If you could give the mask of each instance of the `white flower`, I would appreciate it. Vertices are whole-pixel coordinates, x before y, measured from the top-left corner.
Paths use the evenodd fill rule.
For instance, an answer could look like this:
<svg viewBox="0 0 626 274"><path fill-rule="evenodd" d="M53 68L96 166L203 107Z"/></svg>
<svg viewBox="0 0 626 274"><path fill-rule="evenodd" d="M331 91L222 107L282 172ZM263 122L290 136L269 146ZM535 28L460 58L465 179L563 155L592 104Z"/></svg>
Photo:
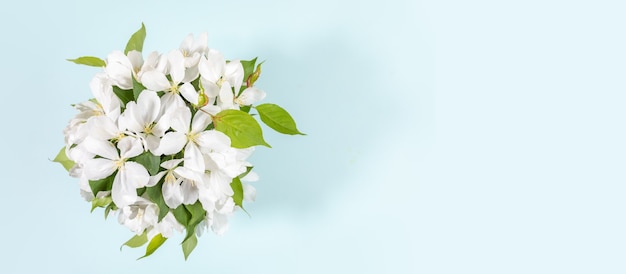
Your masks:
<svg viewBox="0 0 626 274"><path fill-rule="evenodd" d="M156 224L158 219L158 206L152 202L146 199L139 197L137 197L136 201L132 204L126 205L120 208L118 219L119 223L125 226L138 235L142 234L146 228L150 227Z"/></svg>
<svg viewBox="0 0 626 274"><path fill-rule="evenodd" d="M202 180L201 174L185 167L178 166L182 161L182 159L174 159L163 162L160 166L167 170L163 171L150 178L150 184L155 185L164 175L165 177L162 187L162 192L164 200L168 207L174 209L183 204L194 204L198 199L198 191L196 184Z"/></svg>
<svg viewBox="0 0 626 274"><path fill-rule="evenodd" d="M86 149L94 154L102 157L89 160L85 162L83 167L86 178L90 180L97 180L106 178L116 171L112 187L112 198L114 203L120 208L134 203L138 199L136 189L144 187L148 184L150 178L145 166L127 159L137 156L143 152L142 144L138 139L131 137L125 137L118 141L117 148L121 151L118 153L115 147L109 142L87 137L84 142Z"/></svg>
<svg viewBox="0 0 626 274"><path fill-rule="evenodd" d="M125 90L132 89L133 85L132 77L137 78L137 73L143 65L143 58L140 52L132 50L126 55L120 51L115 51L108 55L105 70L113 85Z"/></svg>
<svg viewBox="0 0 626 274"><path fill-rule="evenodd" d="M160 115L161 103L159 98L155 91L145 90L138 96L137 102L132 101L127 104L123 117L120 118L120 123L122 128L128 130L142 138L146 143L146 148L150 151L154 153L159 144L160 139L169 127L167 117Z"/></svg>
<svg viewBox="0 0 626 274"><path fill-rule="evenodd" d="M149 230L147 235L150 239L159 234L166 238L170 238L172 236L174 230L181 232L183 231L184 227L177 221L172 213L168 212L161 221L157 223L151 228Z"/></svg>
<svg viewBox="0 0 626 274"><path fill-rule="evenodd" d="M181 92L190 94L196 92L192 85L189 82L193 80L192 76L186 77L185 61L182 53L177 50L172 50L167 57L169 74L171 78L171 81L167 79L165 72L157 70L147 71L142 74L141 79L142 84L147 88L154 91L164 91L165 93L161 98L163 106L167 106L172 108L176 108L185 106L185 103L180 95Z"/></svg>
<svg viewBox="0 0 626 274"><path fill-rule="evenodd" d="M257 102L262 100L266 97L266 93L254 87L249 87L245 89L244 89L240 95L236 97L235 97L233 101L240 106L246 106L251 105Z"/></svg>
<svg viewBox="0 0 626 274"><path fill-rule="evenodd" d="M259 180L259 176L254 171L250 171L247 175L241 178L243 190L244 197L244 201L251 202L255 201L256 197L256 191L255 187L249 184L243 182L255 182Z"/></svg>
<svg viewBox="0 0 626 274"><path fill-rule="evenodd" d="M208 50L208 36L206 32L202 32L199 36L197 40L194 40L193 34L189 34L183 41L180 45L179 49L184 57L184 63L186 68L197 66L201 56L203 56Z"/></svg>
<svg viewBox="0 0 626 274"><path fill-rule="evenodd" d="M218 101L220 107L224 108L222 104L232 105L234 97L233 88L237 93L243 84L244 69L239 60L234 60L226 63L222 54L216 50L210 49L206 57L201 57L198 67L201 77L201 82L205 90L207 96L212 97L219 96Z"/></svg>
<svg viewBox="0 0 626 274"><path fill-rule="evenodd" d="M180 152L184 148L184 166L193 170L200 172L204 172L205 168L203 159L200 148L211 143L212 134L204 130L212 122L209 116L200 111L196 112L192 122L190 109L186 107L182 107L172 111L169 117L171 128L176 130L166 133L163 137L157 150L159 154L171 155Z"/></svg>

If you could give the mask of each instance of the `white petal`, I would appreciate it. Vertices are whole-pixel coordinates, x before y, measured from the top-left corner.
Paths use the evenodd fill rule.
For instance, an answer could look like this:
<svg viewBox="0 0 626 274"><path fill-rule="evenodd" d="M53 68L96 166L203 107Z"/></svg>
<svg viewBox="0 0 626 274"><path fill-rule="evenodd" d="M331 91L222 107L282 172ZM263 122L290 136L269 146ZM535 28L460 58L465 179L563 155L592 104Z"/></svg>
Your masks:
<svg viewBox="0 0 626 274"><path fill-rule="evenodd" d="M137 110L133 113L143 126L150 124L155 121L160 111L160 99L156 92L149 90L143 90L140 94L137 100Z"/></svg>
<svg viewBox="0 0 626 274"><path fill-rule="evenodd" d="M111 139L118 136L121 132L116 123L107 116L95 116L88 119L87 121L89 128L89 135L94 138L102 140L106 140Z"/></svg>
<svg viewBox="0 0 626 274"><path fill-rule="evenodd" d="M201 75L208 80L215 83L223 76L225 64L225 60L222 54L216 50L210 49L208 53L206 58L201 58L198 66Z"/></svg>
<svg viewBox="0 0 626 274"><path fill-rule="evenodd" d="M202 111L198 111L194 116L192 121L191 128L190 132L197 133L204 131L207 127L212 121L210 116Z"/></svg>
<svg viewBox="0 0 626 274"><path fill-rule="evenodd" d="M193 80L197 79L199 75L199 71L197 66L196 65L192 65L194 66L188 67L185 71L185 76L182 81L184 83L192 82ZM197 60L201 59L200 58L200 56L198 54ZM195 64L199 63L197 62L199 61L195 61ZM190 58L186 58L187 61Z"/></svg>
<svg viewBox="0 0 626 274"><path fill-rule="evenodd" d="M172 110L172 109L176 109L186 107L184 100L177 94L176 94L172 92L166 92L161 98L161 108L160 112L166 114Z"/></svg>
<svg viewBox="0 0 626 274"><path fill-rule="evenodd" d="M127 56L132 66L134 72L135 71L139 71L143 65L143 57L141 52L135 50L131 50L133 51L128 52Z"/></svg>
<svg viewBox="0 0 626 274"><path fill-rule="evenodd" d="M155 155L161 155L157 153L161 138L158 137L154 135L146 135L145 138L146 146L148 151L149 151Z"/></svg>
<svg viewBox="0 0 626 274"><path fill-rule="evenodd" d="M230 142L231 144L230 138L223 133L219 131L215 130L210 130L199 133L196 138L196 142L201 148L206 149L210 151L216 151L220 152L225 150L230 147Z"/></svg>
<svg viewBox="0 0 626 274"><path fill-rule="evenodd" d="M189 142L185 148L184 155L184 167L194 170L198 172L205 172L204 159L200 150L195 143Z"/></svg>
<svg viewBox="0 0 626 274"><path fill-rule="evenodd" d="M197 66L202 55L196 52L194 52L190 55L186 56L184 60L185 67L189 69L190 68L197 68L194 70L196 73L196 77L197 79L198 71ZM189 79L187 75L184 77L187 79ZM195 79L195 78L190 79L192 80ZM185 82L185 80L182 81Z"/></svg>
<svg viewBox="0 0 626 274"><path fill-rule="evenodd" d="M250 87L245 89L236 100L237 103L242 106L251 105L257 102L262 100L266 97L266 93L254 87Z"/></svg>
<svg viewBox="0 0 626 274"><path fill-rule="evenodd" d="M206 80L204 77L200 78L200 79L206 95L211 98L217 97L219 94L220 88L213 82L209 80Z"/></svg>
<svg viewBox="0 0 626 274"><path fill-rule="evenodd" d="M190 83L186 83L179 87L179 90L182 96L189 102L194 105L198 105L198 93Z"/></svg>
<svg viewBox="0 0 626 274"><path fill-rule="evenodd" d="M252 186L250 184L244 183L243 185L242 183L243 191L243 197L245 201L251 202L255 201L256 197L256 189Z"/></svg>
<svg viewBox="0 0 626 274"><path fill-rule="evenodd" d="M152 71L148 71L143 73L141 79L142 84L147 88L154 91L162 91L171 89L171 84L163 73L155 70Z"/></svg>
<svg viewBox="0 0 626 274"><path fill-rule="evenodd" d="M224 109L230 109L233 107L234 103L234 95L232 89L232 88L229 82L224 82L220 90L218 100L220 108L221 107Z"/></svg>
<svg viewBox="0 0 626 274"><path fill-rule="evenodd" d="M113 85L115 85L123 89L132 89L132 65L130 61L126 55L119 51L115 51L107 56L107 64L104 70L111 80Z"/></svg>
<svg viewBox="0 0 626 274"><path fill-rule="evenodd" d="M204 54L208 49L208 36L207 32L202 32L194 42L193 44L192 51L197 53Z"/></svg>
<svg viewBox="0 0 626 274"><path fill-rule="evenodd" d="M136 102L131 101L126 104L126 109L118 119L119 130L128 130L136 134L143 132L144 128L144 123L140 121L140 116L138 119L136 112L138 112Z"/></svg>
<svg viewBox="0 0 626 274"><path fill-rule="evenodd" d="M187 142L187 138L185 133L179 132L168 132L162 138L157 151L159 154L170 155L175 154L181 151Z"/></svg>
<svg viewBox="0 0 626 274"><path fill-rule="evenodd" d="M122 175L123 184L128 187L135 189L145 187L149 182L150 177L149 174L144 166L135 162L129 161L125 162L123 168L120 169L120 172Z"/></svg>
<svg viewBox="0 0 626 274"><path fill-rule="evenodd" d="M172 171L179 177L185 178L185 179L200 183L201 182L203 181L203 176L202 178L203 171L200 172L183 166L184 167L178 167Z"/></svg>
<svg viewBox="0 0 626 274"><path fill-rule="evenodd" d="M202 110L203 111L209 114L214 116L220 112L221 112L222 109L220 107L210 104L201 108Z"/></svg>
<svg viewBox="0 0 626 274"><path fill-rule="evenodd" d="M166 173L168 171L162 171L153 176L150 176L149 182L148 182L146 186L149 187L155 186L161 179Z"/></svg>
<svg viewBox="0 0 626 274"><path fill-rule="evenodd" d="M170 127L177 131L178 132L188 133L190 129L191 115L189 108L185 107L180 107L182 108L178 108L172 112L169 116L170 122Z"/></svg>
<svg viewBox="0 0 626 274"><path fill-rule="evenodd" d="M190 52L192 51L193 40L194 40L193 34L190 34L185 37L185 38L181 43L179 47L179 48L181 51Z"/></svg>
<svg viewBox="0 0 626 274"><path fill-rule="evenodd" d="M181 186L178 182L175 182L171 183L164 183L162 187L163 199L164 197L165 202L170 208L174 209L181 205L184 199Z"/></svg>
<svg viewBox="0 0 626 274"><path fill-rule="evenodd" d="M224 75L226 78L235 89L236 92L240 92L239 91L242 85L244 74L243 66L242 65L239 60L233 60L226 64L225 68Z"/></svg>
<svg viewBox="0 0 626 274"><path fill-rule="evenodd" d="M259 180L259 177L257 173L253 171L251 171L242 178L241 177L241 181L250 182L254 182Z"/></svg>
<svg viewBox="0 0 626 274"><path fill-rule="evenodd" d="M168 170L170 170L179 165L183 160L184 159L171 159L173 160L169 160L162 163L161 164L160 166Z"/></svg>
<svg viewBox="0 0 626 274"><path fill-rule="evenodd" d="M96 158L85 162L83 166L83 171L86 178L90 180L98 180L103 179L111 175L117 169L115 162L107 159L101 158Z"/></svg>
<svg viewBox="0 0 626 274"><path fill-rule="evenodd" d="M121 171L116 174L113 183L111 193L112 199L115 204L118 208L123 208L134 203L138 197L137 198L136 189L125 186L124 175L122 171Z"/></svg>
<svg viewBox="0 0 626 274"><path fill-rule="evenodd" d="M181 184L184 199L183 202L185 204L194 204L198 199L198 189L190 182L186 180L184 180Z"/></svg>
<svg viewBox="0 0 626 274"><path fill-rule="evenodd" d="M218 213L214 214L211 226L211 229L218 235L223 235L228 229L228 220L227 216L222 214Z"/></svg>
<svg viewBox="0 0 626 274"><path fill-rule="evenodd" d="M168 55L168 60L170 67L170 74L171 78L174 83L181 83L185 75L185 70L184 57L182 53L178 50L172 50Z"/></svg>
<svg viewBox="0 0 626 274"><path fill-rule="evenodd" d="M95 139L96 138L87 137L82 143L87 151L111 160L118 160L119 158L118 152L111 142Z"/></svg>
<svg viewBox="0 0 626 274"><path fill-rule="evenodd" d="M126 159L134 157L139 155L144 152L144 148L143 148L141 140L137 138L133 137L125 137L121 139L118 142L117 146L120 151L120 158Z"/></svg>

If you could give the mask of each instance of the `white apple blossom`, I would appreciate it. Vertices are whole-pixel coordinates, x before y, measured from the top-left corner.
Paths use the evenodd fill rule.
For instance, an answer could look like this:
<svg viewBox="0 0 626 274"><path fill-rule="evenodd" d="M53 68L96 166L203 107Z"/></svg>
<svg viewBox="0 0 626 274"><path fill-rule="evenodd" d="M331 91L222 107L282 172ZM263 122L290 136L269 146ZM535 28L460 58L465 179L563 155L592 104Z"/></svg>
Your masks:
<svg viewBox="0 0 626 274"><path fill-rule="evenodd" d="M120 208L120 212L118 218L119 223L125 226L138 235L142 234L146 228L150 227L156 224L158 217L158 206L152 202L144 198L138 197L134 203L124 206Z"/></svg>
<svg viewBox="0 0 626 274"><path fill-rule="evenodd" d="M144 187L149 183L149 174L144 166L136 162L128 161L129 158L137 156L144 151L139 140L133 137L125 137L118 141L116 149L110 142L100 140L89 137L85 139L87 150L101 157L92 159L85 162L83 167L86 178L90 180L98 180L106 178L116 172L111 189L113 202L120 208L134 203L139 197L137 196L136 189ZM119 154L116 150L119 149Z"/></svg>
<svg viewBox="0 0 626 274"><path fill-rule="evenodd" d="M172 155L178 153L184 148L184 166L193 170L200 172L205 171L204 161L200 148L210 143L212 135L205 131L207 127L211 122L210 116L199 111L194 115L192 121L190 109L186 107L181 107L171 112L169 117L171 128L175 131L170 131L164 135L157 150L159 154Z"/></svg>
<svg viewBox="0 0 626 274"><path fill-rule="evenodd" d="M256 200L256 190L250 183L259 179L248 160L256 145L266 145L252 110L263 116L262 107L250 108L266 97L266 93L253 85L260 72L258 66L251 81L244 83L256 61L226 60L219 51L207 47L208 34L202 33L195 39L190 33L177 48L165 54L153 51L144 58L142 53L145 30L143 26L131 38L125 51L114 51L103 60L93 57L83 57L71 60L76 63L104 67L93 78L89 84L93 98L73 106L78 112L63 130L65 146L54 161L62 163L72 177L77 178L81 195L95 207L105 207L105 216L112 212L116 213L118 222L137 235L134 242L172 237L177 232L187 231L187 236L199 236L207 229L221 236L228 228L228 219L238 208L243 208L243 201L250 202ZM296 135L300 132L286 124L281 126ZM194 245L182 245L186 255ZM284 110L274 108L270 111L278 113Z"/></svg>

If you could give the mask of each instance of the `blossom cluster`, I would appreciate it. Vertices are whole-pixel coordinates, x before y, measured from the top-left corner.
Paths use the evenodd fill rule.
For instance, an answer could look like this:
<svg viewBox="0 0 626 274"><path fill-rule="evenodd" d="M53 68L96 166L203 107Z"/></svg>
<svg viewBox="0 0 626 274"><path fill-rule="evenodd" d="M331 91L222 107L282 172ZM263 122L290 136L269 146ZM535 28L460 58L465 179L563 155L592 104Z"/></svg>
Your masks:
<svg viewBox="0 0 626 274"><path fill-rule="evenodd" d="M98 207L105 208L105 217L114 212L119 222L136 234L125 245L137 247L149 242L145 256L149 255L174 233L186 231L182 244L185 257L195 248L198 236L208 228L217 234L223 234L228 228L228 218L244 201L254 201L256 193L255 188L248 183L259 179L247 160L257 145L269 146L263 138L261 128L250 111L255 108L260 119L269 127L284 134L300 134L291 116L282 108L273 104L254 105L265 98L266 94L254 85L261 72L261 64L256 64L256 58L250 61L232 60L227 61L219 51L208 48L206 32L195 38L191 34L184 39L179 48L166 53L153 52L144 57L142 53L145 30L144 25L129 40L125 51L114 51L103 60L96 57L81 57L70 61L85 65L102 67L102 71L95 75L89 85L94 98L75 105L78 112L64 130L65 146L55 160L66 167L72 177L78 178L81 195L92 204L92 210Z"/></svg>

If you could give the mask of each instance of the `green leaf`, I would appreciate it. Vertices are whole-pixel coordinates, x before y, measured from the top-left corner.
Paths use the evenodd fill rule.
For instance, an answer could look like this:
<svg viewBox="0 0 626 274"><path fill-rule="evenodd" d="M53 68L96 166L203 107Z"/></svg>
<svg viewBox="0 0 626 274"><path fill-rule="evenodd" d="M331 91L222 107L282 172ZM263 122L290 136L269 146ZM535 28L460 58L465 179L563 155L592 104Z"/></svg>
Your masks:
<svg viewBox="0 0 626 274"><path fill-rule="evenodd" d="M188 258L188 257L193 250L194 250L197 245L197 238L194 233L193 236L189 238L182 243L182 247L185 259L186 261Z"/></svg>
<svg viewBox="0 0 626 274"><path fill-rule="evenodd" d="M101 191L110 191L112 187L113 181L117 171L110 175L110 176L103 179L97 180L89 180L89 184L93 194L96 195Z"/></svg>
<svg viewBox="0 0 626 274"><path fill-rule="evenodd" d="M160 156L157 156L148 151L128 160L133 161L134 161L144 166L147 170L151 176L153 176L157 174L159 170L161 162Z"/></svg>
<svg viewBox="0 0 626 274"><path fill-rule="evenodd" d="M242 183L239 177L234 177L230 185L234 193L232 197L236 205L242 207L243 209L242 201L243 203L243 190Z"/></svg>
<svg viewBox="0 0 626 274"><path fill-rule="evenodd" d="M134 76L132 76L133 84L133 96L135 101L136 101L139 95L142 91L146 89L145 86L144 86L136 80Z"/></svg>
<svg viewBox="0 0 626 274"><path fill-rule="evenodd" d="M175 218L178 222L184 226L187 226L191 217L191 215L183 205L181 205L176 208L176 209L171 210Z"/></svg>
<svg viewBox="0 0 626 274"><path fill-rule="evenodd" d="M124 53L126 54L131 51L134 50L141 52L142 52L143 48L144 41L146 36L146 30L144 25L142 22L141 28L132 35L127 43Z"/></svg>
<svg viewBox="0 0 626 274"><path fill-rule="evenodd" d="M115 204L114 203L110 203L106 208L104 211L104 216L105 220L106 220L108 216L111 211L112 210L116 210L117 208Z"/></svg>
<svg viewBox="0 0 626 274"><path fill-rule="evenodd" d="M63 147L52 161L60 163L66 170L67 171L69 171L75 164L73 161L68 158L65 152L66 151L66 147Z"/></svg>
<svg viewBox="0 0 626 274"><path fill-rule="evenodd" d="M261 71L261 65L265 62L262 62L258 64L255 71L247 78L246 83L247 87L252 87L258 79L260 77Z"/></svg>
<svg viewBox="0 0 626 274"><path fill-rule="evenodd" d="M244 71L244 76L243 78L245 82L251 74L254 72L254 67L257 60L257 56L253 59L248 61L244 60L240 61L241 65L242 64Z"/></svg>
<svg viewBox="0 0 626 274"><path fill-rule="evenodd" d="M107 208L112 201L112 197L110 196L106 196L104 197L98 198L94 198L92 201L92 206L91 211L92 213L94 209L98 207Z"/></svg>
<svg viewBox="0 0 626 274"><path fill-rule="evenodd" d="M156 234L158 235L154 236L148 245L146 249L146 251L145 255L139 258L138 259L138 260L146 257L149 256L155 252L167 239L160 234Z"/></svg>
<svg viewBox="0 0 626 274"><path fill-rule="evenodd" d="M272 147L266 143L263 137L261 128L257 121L249 114L242 111L229 109L230 110L224 110L212 117L215 129L224 133L231 139L231 145L236 148L245 148L257 145L263 145L268 147Z"/></svg>
<svg viewBox="0 0 626 274"><path fill-rule="evenodd" d="M165 202L162 193L162 183L160 183L156 185L155 186L146 188L146 192L148 195L149 199L157 205L159 209L159 213L158 220L159 222L166 216L170 209Z"/></svg>
<svg viewBox="0 0 626 274"><path fill-rule="evenodd" d="M194 235L196 226L206 217L206 212L199 201L191 205L183 205L190 214L190 218L186 226L186 232L187 230L186 236L184 240L185 241Z"/></svg>
<svg viewBox="0 0 626 274"><path fill-rule="evenodd" d="M116 95L122 102L124 106L128 103L128 102L133 101L134 97L133 91L131 90L124 90L116 86L113 86L113 91Z"/></svg>
<svg viewBox="0 0 626 274"><path fill-rule="evenodd" d="M145 231L140 235L135 235L121 246L120 245L120 250L122 250L123 246L128 246L132 248L135 248L140 247L145 244L148 240L147 235L147 231Z"/></svg>
<svg viewBox="0 0 626 274"><path fill-rule="evenodd" d="M97 57L89 56L84 56L74 59L66 59L67 61L74 62L74 63L84 65L96 67L102 67L106 66L106 62L101 59Z"/></svg>
<svg viewBox="0 0 626 274"><path fill-rule="evenodd" d="M267 104L262 104L255 107L259 114L262 121L268 126L278 132L285 134L293 135L297 134L306 135L297 129L296 124L294 120L288 112L279 106L274 104L269 104L265 103Z"/></svg>
<svg viewBox="0 0 626 274"><path fill-rule="evenodd" d="M246 176L254 167L252 166L248 166L247 168L246 166L246 171L236 177L241 178L242 178Z"/></svg>

